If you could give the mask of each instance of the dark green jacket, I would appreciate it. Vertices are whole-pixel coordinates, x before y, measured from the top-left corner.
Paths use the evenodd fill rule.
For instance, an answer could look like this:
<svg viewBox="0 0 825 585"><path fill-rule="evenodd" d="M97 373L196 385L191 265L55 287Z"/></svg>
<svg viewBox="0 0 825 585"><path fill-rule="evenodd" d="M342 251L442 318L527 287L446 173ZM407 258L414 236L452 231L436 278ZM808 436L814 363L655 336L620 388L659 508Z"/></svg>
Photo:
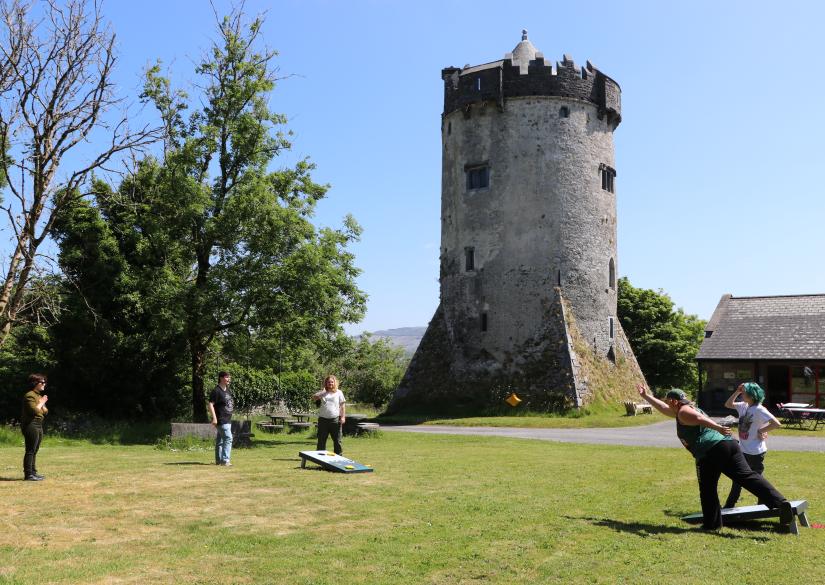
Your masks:
<svg viewBox="0 0 825 585"><path fill-rule="evenodd" d="M21 427L25 427L35 420L42 423L44 417L48 410L45 405L41 408L38 408L38 404L43 395L34 390L31 390L24 395L22 404Z"/></svg>

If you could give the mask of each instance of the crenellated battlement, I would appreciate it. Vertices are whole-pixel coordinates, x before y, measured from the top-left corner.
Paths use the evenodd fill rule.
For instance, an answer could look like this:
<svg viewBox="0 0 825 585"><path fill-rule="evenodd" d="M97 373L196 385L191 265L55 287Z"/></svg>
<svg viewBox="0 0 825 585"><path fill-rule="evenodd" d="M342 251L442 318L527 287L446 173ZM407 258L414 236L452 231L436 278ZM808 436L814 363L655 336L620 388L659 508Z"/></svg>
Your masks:
<svg viewBox="0 0 825 585"><path fill-rule="evenodd" d="M568 55L554 65L546 62L542 53L535 51L533 59L528 60L508 52L503 60L477 66L466 66L462 68L449 67L442 70L442 77L445 83L444 114L459 110L466 110L473 104L485 102L495 102L500 109L504 109L507 98L535 96L551 96L577 99L590 102L597 106L600 118L606 117L614 128L621 122L621 90L618 84L587 61L586 66L578 68Z"/></svg>

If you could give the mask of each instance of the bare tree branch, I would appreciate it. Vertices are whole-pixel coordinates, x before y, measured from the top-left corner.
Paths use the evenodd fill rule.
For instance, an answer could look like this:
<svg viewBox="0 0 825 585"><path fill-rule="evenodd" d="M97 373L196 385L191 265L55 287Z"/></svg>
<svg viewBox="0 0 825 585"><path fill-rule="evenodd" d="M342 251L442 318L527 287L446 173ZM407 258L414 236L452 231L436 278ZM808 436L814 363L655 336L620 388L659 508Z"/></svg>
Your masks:
<svg viewBox="0 0 825 585"><path fill-rule="evenodd" d="M125 113L121 112L114 120L110 119L122 102L115 94L111 75L117 59L114 49L115 35L103 18L99 0L48 0L37 4L23 0L0 0L0 19L5 26L0 34L0 185L4 179L19 209L5 208L15 235L16 245L0 288L0 347L4 342L22 310L31 315L29 280L36 274L38 249L51 234L57 215L82 193L96 171L105 170L112 160L142 149L161 138L161 128L145 126L135 130L130 129ZM79 161L66 171L61 168L62 160L69 154ZM102 144L92 138L101 132L109 135ZM18 212L22 215L18 223L13 216ZM44 13L38 19L35 7Z"/></svg>

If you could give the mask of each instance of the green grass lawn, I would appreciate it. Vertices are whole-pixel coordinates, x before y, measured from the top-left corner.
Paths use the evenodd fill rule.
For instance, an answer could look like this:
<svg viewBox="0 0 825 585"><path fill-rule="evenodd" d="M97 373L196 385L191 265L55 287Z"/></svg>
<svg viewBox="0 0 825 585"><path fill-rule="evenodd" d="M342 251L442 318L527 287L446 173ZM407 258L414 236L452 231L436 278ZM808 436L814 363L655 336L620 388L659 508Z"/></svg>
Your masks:
<svg viewBox="0 0 825 585"><path fill-rule="evenodd" d="M680 449L612 447L481 437L384 433L377 438L346 439L346 454L375 468L375 473L348 475L301 468L297 451L315 448L312 439L303 435L275 435L249 449L235 449L232 468L215 467L209 446L174 452L141 445L117 446L48 438L39 455L39 470L48 477L45 482L20 482L21 445L0 445L0 583L266 583L327 584L632 583L794 583L819 579L825 530L802 529L799 538L777 532L775 522L759 522L706 534L678 518L699 509L695 472L689 455ZM825 471L825 454L771 452L766 462L768 476L789 498L809 498L811 522L823 520L817 498Z"/></svg>

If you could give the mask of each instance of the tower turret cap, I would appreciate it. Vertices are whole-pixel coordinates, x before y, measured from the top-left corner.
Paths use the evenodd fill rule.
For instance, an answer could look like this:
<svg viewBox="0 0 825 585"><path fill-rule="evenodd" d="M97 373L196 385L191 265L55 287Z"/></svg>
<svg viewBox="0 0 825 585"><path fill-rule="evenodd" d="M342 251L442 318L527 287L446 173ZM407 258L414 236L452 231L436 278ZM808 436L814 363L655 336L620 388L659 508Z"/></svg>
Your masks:
<svg viewBox="0 0 825 585"><path fill-rule="evenodd" d="M522 33L522 39L512 51L512 59L514 63L525 64L525 65L536 58L537 53L539 52L533 44L529 40L527 30L523 28Z"/></svg>
<svg viewBox="0 0 825 585"><path fill-rule="evenodd" d="M523 28L522 33L522 40L516 46L511 53L505 54L505 59L511 58L513 65L519 66L521 74L527 73L530 62L541 56L541 54L529 40L527 30Z"/></svg>

